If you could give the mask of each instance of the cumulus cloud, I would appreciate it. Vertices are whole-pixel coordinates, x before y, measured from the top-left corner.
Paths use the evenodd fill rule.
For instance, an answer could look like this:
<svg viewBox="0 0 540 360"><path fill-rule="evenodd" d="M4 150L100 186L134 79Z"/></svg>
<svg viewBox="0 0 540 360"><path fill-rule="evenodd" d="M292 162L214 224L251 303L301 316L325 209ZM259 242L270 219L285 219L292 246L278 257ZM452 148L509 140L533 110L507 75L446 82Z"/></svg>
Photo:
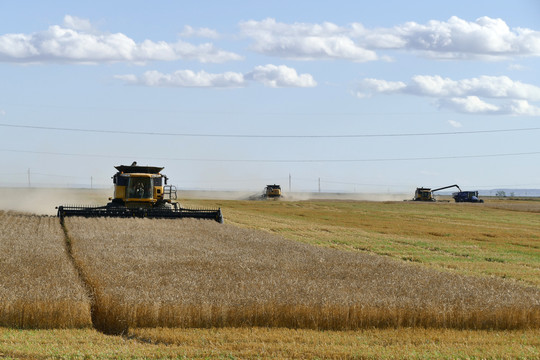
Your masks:
<svg viewBox="0 0 540 360"><path fill-rule="evenodd" d="M457 128L461 128L462 126L463 125L459 122L454 120L448 120L448 122L452 127Z"/></svg>
<svg viewBox="0 0 540 360"><path fill-rule="evenodd" d="M170 74L166 74L156 71L148 71L139 77L131 74L127 75L120 75L116 76L117 79L122 80L126 83L154 87L238 87L244 85L244 78L242 74L233 72L228 72L220 74L211 74L204 71L196 72L189 70L180 70Z"/></svg>
<svg viewBox="0 0 540 360"><path fill-rule="evenodd" d="M203 38L218 39L220 36L218 32L214 30L207 28L194 28L188 25L185 25L183 30L180 34L180 36L185 37L196 37Z"/></svg>
<svg viewBox="0 0 540 360"><path fill-rule="evenodd" d="M259 82L268 87L312 87L316 86L316 82L310 74L304 74L298 75L295 69L282 65L278 66L269 64L264 66L258 66L252 71L244 74L233 72L228 72L220 74L211 74L204 71L196 72L189 70L180 70L170 74L164 74L157 71L148 71L139 77L133 74L119 75L115 76L116 79L121 80L127 84L155 87L245 87L248 81L252 81Z"/></svg>
<svg viewBox="0 0 540 360"><path fill-rule="evenodd" d="M439 107L453 110L458 112L476 114L501 114L524 115L536 115L540 114L539 108L529 102L540 101L540 87L513 80L506 76L482 76L475 78L456 80L439 76L417 75L412 78L409 84L401 82L389 81L378 79L364 79L359 84L357 92L358 97L365 97L376 93L381 94L405 94L435 98ZM486 99L493 99L489 103Z"/></svg>
<svg viewBox="0 0 540 360"><path fill-rule="evenodd" d="M412 22L394 27L393 32L399 35L400 39L404 40L404 48L411 50L418 50L429 56L439 58L483 58L488 59L505 58L510 56L531 55L540 56L540 32L521 28L512 29L501 19L494 19L487 17L481 17L472 23L454 16L447 21L439 21L433 20L424 25Z"/></svg>
<svg viewBox="0 0 540 360"><path fill-rule="evenodd" d="M513 100L511 103L507 104L503 110L505 113L519 115L536 116L540 116L540 107L531 104L526 100Z"/></svg>
<svg viewBox="0 0 540 360"><path fill-rule="evenodd" d="M444 98L439 100L441 107L452 109L459 112L465 113L492 114L498 113L502 110L498 106L488 103L482 100L476 96L469 96L462 98Z"/></svg>
<svg viewBox="0 0 540 360"><path fill-rule="evenodd" d="M522 28L510 28L504 20L481 17L474 21L467 21L454 16L446 21L431 20L426 24L410 22L389 28L380 28L368 29L358 22L343 27L326 21L320 24L300 23L280 23L270 18L260 21L250 20L239 24L243 35L253 40L252 49L263 54L301 60L328 59L342 59L360 62L387 59L376 54L376 50L396 50L416 52L424 56L439 59L475 59L494 60L520 56L540 56L540 31Z"/></svg>
<svg viewBox="0 0 540 360"><path fill-rule="evenodd" d="M304 74L298 75L295 69L282 65L278 66L270 64L262 66L257 66L253 71L248 73L245 75L246 79L252 80L263 83L265 86L272 87L313 87L317 84L310 74Z"/></svg>
<svg viewBox="0 0 540 360"><path fill-rule="evenodd" d="M138 43L122 33L100 33L95 31L88 20L81 19L67 15L64 19L64 25L54 25L43 31L29 34L10 34L0 35L0 61L7 62L34 63L56 62L79 63L121 62L144 63L150 61L194 60L202 62L212 62L216 63L243 59L240 55L215 48L213 44L207 43L196 45L183 41L172 43L161 41L156 42L149 40Z"/></svg>
<svg viewBox="0 0 540 360"><path fill-rule="evenodd" d="M90 21L87 19L82 19L74 16L68 15L67 14L64 18L64 27L75 30L89 32L94 32L95 30L92 25Z"/></svg>
<svg viewBox="0 0 540 360"><path fill-rule="evenodd" d="M427 96L438 97L461 97L471 95L493 98L507 98L522 99L536 101L540 101L540 87L518 81L514 81L510 78L506 76L482 76L468 79L456 80L439 76L421 75L417 75L412 78L411 82L407 85L402 82L395 82L377 79L365 79L361 81L360 89L380 93L404 93Z"/></svg>
<svg viewBox="0 0 540 360"><path fill-rule="evenodd" d="M527 69L526 67L520 64L509 64L508 66L508 70L515 71L522 71Z"/></svg>
<svg viewBox="0 0 540 360"><path fill-rule="evenodd" d="M407 87L407 85L400 81L396 81L396 82L377 79L369 78L365 78L361 83L359 87L360 91L356 92L358 97L363 97L368 96L372 93L394 93L399 92Z"/></svg>
<svg viewBox="0 0 540 360"><path fill-rule="evenodd" d="M315 24L296 23L292 24L279 23L270 18L262 21L248 21L240 23L240 28L243 35L252 38L254 42L252 49L260 53L292 59L303 60L328 59L344 59L359 62L373 61L377 59L376 53L357 44L350 36L350 29L344 28L331 23Z"/></svg>

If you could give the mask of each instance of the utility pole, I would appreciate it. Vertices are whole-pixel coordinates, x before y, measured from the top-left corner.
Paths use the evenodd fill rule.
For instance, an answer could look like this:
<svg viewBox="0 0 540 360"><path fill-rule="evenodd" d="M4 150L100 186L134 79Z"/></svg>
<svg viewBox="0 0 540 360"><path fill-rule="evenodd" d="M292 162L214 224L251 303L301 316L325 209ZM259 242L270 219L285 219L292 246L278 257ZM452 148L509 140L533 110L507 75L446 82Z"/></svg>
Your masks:
<svg viewBox="0 0 540 360"><path fill-rule="evenodd" d="M28 168L27 176L28 182L28 187L31 187L30 174L30 168Z"/></svg>
<svg viewBox="0 0 540 360"><path fill-rule="evenodd" d="M289 174L289 192L291 192L291 174Z"/></svg>
<svg viewBox="0 0 540 360"><path fill-rule="evenodd" d="M321 180L319 176L318 181L318 191L320 194L321 190Z"/></svg>
<svg viewBox="0 0 540 360"><path fill-rule="evenodd" d="M91 187L89 188L93 189L93 178L92 175L90 180L91 180L90 186L91 184Z"/></svg>

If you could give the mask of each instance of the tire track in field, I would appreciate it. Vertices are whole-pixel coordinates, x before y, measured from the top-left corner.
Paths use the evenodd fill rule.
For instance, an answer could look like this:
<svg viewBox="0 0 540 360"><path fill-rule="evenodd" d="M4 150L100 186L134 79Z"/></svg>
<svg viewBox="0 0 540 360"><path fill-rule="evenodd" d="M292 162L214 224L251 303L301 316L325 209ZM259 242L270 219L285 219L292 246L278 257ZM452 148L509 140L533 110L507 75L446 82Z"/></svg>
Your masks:
<svg viewBox="0 0 540 360"><path fill-rule="evenodd" d="M63 218L60 218L60 224L64 234L64 245L69 259L77 273L79 279L86 291L90 300L90 312L92 323L93 328L97 329L96 326L95 316L96 312L96 294L95 289L91 286L82 269L76 260L73 254L72 245L72 241L69 235L68 229L65 225Z"/></svg>

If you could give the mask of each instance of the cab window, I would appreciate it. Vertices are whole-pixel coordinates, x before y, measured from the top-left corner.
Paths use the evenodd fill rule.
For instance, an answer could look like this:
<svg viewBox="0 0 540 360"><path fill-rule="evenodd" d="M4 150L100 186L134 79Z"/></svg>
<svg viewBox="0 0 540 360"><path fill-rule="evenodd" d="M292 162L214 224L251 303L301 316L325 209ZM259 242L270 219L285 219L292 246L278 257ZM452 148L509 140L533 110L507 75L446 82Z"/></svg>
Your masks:
<svg viewBox="0 0 540 360"><path fill-rule="evenodd" d="M135 198L139 199L148 198L153 198L152 185L152 178L144 178L130 178L128 189L127 194L128 192L128 198Z"/></svg>

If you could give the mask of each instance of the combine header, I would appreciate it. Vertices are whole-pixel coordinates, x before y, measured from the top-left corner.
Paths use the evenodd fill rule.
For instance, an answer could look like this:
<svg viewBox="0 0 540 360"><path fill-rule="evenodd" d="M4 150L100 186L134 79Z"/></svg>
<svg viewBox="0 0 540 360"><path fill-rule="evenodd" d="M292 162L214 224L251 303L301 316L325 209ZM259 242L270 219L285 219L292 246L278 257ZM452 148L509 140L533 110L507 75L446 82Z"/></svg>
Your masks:
<svg viewBox="0 0 540 360"><path fill-rule="evenodd" d="M108 204L103 206L76 206L66 205L58 206L57 216L61 218L72 216L93 217L135 217L158 218L187 218L210 219L223 224L223 218L221 209L191 209L181 207L177 201L176 186L167 185L168 177L160 173L164 167L138 166L135 161L131 166L122 165L114 167L119 171L113 176L114 190L114 196Z"/></svg>

